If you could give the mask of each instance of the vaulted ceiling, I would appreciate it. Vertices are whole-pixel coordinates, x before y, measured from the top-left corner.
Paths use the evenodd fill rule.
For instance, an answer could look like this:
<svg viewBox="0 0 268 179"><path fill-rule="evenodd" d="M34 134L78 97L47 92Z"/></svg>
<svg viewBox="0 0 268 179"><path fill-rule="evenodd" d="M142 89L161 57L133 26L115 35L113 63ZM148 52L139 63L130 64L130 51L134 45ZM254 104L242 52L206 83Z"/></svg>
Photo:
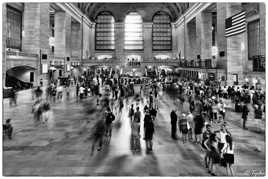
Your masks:
<svg viewBox="0 0 268 179"><path fill-rule="evenodd" d="M125 16L128 12L135 11L139 13L143 17L143 21L147 22L151 22L154 14L158 11L163 11L167 12L170 16L172 21L176 21L189 7L192 3L74 3L82 12L88 16L88 18L94 21L99 12L104 11L110 11L113 15L114 16L116 21L123 21Z"/></svg>

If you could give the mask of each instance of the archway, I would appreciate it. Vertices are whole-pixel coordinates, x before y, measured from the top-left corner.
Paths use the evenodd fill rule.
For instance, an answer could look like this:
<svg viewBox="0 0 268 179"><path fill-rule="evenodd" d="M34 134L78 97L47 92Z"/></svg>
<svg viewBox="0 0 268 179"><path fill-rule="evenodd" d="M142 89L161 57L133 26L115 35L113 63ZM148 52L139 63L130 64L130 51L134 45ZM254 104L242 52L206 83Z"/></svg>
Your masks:
<svg viewBox="0 0 268 179"><path fill-rule="evenodd" d="M4 84L8 87L12 87L17 90L27 89L31 88L36 80L36 71L37 69L30 66L18 66L11 68L6 71L6 84Z"/></svg>

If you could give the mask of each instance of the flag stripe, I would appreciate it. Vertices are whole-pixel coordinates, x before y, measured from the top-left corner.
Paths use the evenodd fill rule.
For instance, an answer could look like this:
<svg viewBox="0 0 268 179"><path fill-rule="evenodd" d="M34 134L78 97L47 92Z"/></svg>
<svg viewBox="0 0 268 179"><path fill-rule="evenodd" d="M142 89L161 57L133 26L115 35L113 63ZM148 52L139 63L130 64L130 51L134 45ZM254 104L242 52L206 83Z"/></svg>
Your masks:
<svg viewBox="0 0 268 179"><path fill-rule="evenodd" d="M246 15L244 14L247 12L243 11L231 17L233 19L238 17L242 15Z"/></svg>
<svg viewBox="0 0 268 179"><path fill-rule="evenodd" d="M226 32L227 32L234 29L239 27L239 26L247 24L244 22L239 24L238 24L227 29L226 28Z"/></svg>
<svg viewBox="0 0 268 179"><path fill-rule="evenodd" d="M234 22L233 25L239 24L240 23L245 22L245 19L241 19L241 20Z"/></svg>
<svg viewBox="0 0 268 179"><path fill-rule="evenodd" d="M245 19L246 17L247 16L242 16L238 18L232 20L232 23L234 23L242 19Z"/></svg>
<svg viewBox="0 0 268 179"><path fill-rule="evenodd" d="M241 29L243 30L237 31L237 32L226 35L225 36L225 37L229 37L233 35L236 35L245 31L245 29Z"/></svg>
<svg viewBox="0 0 268 179"><path fill-rule="evenodd" d="M236 14L231 17L227 18L225 21L225 37L227 37L238 34L245 31L246 27L246 12L244 11L241 12Z"/></svg>
<svg viewBox="0 0 268 179"><path fill-rule="evenodd" d="M231 30L225 33L228 34L232 33L241 29L244 29L245 27L245 25L243 25L235 29Z"/></svg>

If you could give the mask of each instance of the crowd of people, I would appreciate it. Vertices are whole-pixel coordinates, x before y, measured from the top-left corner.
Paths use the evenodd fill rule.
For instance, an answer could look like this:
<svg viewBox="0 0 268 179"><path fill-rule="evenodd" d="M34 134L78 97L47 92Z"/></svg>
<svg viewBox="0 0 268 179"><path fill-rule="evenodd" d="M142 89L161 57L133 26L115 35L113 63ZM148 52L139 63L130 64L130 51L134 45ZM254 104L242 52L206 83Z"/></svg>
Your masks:
<svg viewBox="0 0 268 179"><path fill-rule="evenodd" d="M176 98L173 98L175 108L170 111L171 129L171 138L175 140L181 139L183 143L192 142L200 146L204 154L204 165L212 176L217 175L217 166L226 167L226 175L233 175L232 165L234 164L234 149L235 145L230 132L227 128L227 121L226 116L227 106L226 101L231 101L234 105L234 111L240 113L243 120L243 129L247 129L247 120L250 110L253 109L255 118L263 121L265 110L265 91L260 90L246 85L239 87L229 86L229 87L181 79L176 82L177 86ZM158 110L161 110L158 103L159 94L166 90L165 85L161 80L141 80L137 81L130 78L115 78L110 75L97 75L88 80L87 77L77 82L74 88L77 99L82 100L90 96L96 99L96 105L99 110L97 111L101 116L96 122L91 133L93 140L91 148L91 155L94 155L96 145L98 145L97 151L101 151L104 143L109 144L112 137L112 130L114 121L122 119L122 111L124 106L128 112L128 116L131 128L131 148L134 153L141 152L140 141L142 137L145 141L146 153L150 154L153 150L153 139ZM63 86L56 82L48 85L45 92L46 100L42 98L43 94L43 90L39 87L33 90L33 99L35 99L32 110L34 119L37 123L46 123L50 129L54 124L51 118L51 104L63 98L63 92L69 99L71 86L67 83L67 85ZM6 126L7 136L11 139L13 128L8 120ZM140 108L141 104L145 105L142 111ZM135 90L138 85L140 90Z"/></svg>
<svg viewBox="0 0 268 179"><path fill-rule="evenodd" d="M115 118L120 119L122 115L122 110L125 105L128 111L128 115L131 126L131 141L133 152L140 152L140 142L139 142L141 134L140 132L141 114L139 104L144 102L143 94L145 94L144 91L148 89L144 87L141 87L145 85L146 81L140 81L139 84L141 83L139 90L134 91L134 86L137 82L134 81L134 79L120 78L122 79L105 78L107 79L99 79L101 80L105 80L103 87L102 94L100 91L96 94L97 98L97 105L99 105L101 110L100 110L104 117L95 124L93 135L94 138L91 152L92 156L94 154L95 146L98 143L99 146L97 150L101 151L104 141L109 142L111 138L112 130L112 124ZM148 96L148 104L144 108L144 139L146 143L146 152L148 153L152 151L152 142L154 130L154 124L153 122L156 118L156 114L157 112L155 108L157 103L156 96L158 95L153 96L153 90L155 95L158 87L154 85L150 88L152 90ZM134 100L128 100L131 96ZM97 79L97 84L100 85L98 81ZM107 94L106 89L109 89Z"/></svg>
<svg viewBox="0 0 268 179"><path fill-rule="evenodd" d="M240 111L234 110L237 112L242 112L241 118L243 119L243 129L247 129L246 124L247 118L250 111L250 103L253 107L254 113L259 115L259 119L264 119L260 116L263 116L265 105L264 98L265 100L265 92L258 89L254 90L252 86L249 90L248 86L243 86L242 88L228 87L224 87L184 80L178 82L178 100L175 105L177 108L172 110L170 114L171 124L171 139L178 140L177 130L177 126L179 127L179 131L183 142L192 141L202 147L202 149L205 153L204 162L205 160L205 166L210 174L214 176L216 175L216 169L218 165L226 168L226 175L233 175L232 164L234 164L234 146L231 133L227 129L226 111L227 106L226 101L230 100L235 103L236 107L240 102L242 105ZM220 125L220 130L212 131L212 127L216 128Z"/></svg>

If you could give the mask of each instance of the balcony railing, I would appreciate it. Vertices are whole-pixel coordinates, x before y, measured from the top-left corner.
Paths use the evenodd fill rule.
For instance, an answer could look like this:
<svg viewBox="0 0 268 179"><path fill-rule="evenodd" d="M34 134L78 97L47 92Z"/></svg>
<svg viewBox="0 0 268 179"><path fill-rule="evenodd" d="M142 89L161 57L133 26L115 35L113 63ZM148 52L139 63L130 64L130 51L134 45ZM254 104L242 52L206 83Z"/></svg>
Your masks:
<svg viewBox="0 0 268 179"><path fill-rule="evenodd" d="M7 50L6 55L15 56L31 57L38 57L38 54L33 54L22 52L8 51Z"/></svg>
<svg viewBox="0 0 268 179"><path fill-rule="evenodd" d="M180 66L178 67L191 68L199 68L208 69L217 68L212 66L212 62L211 59L204 59L206 60L201 60L197 61L193 60L189 61L185 60L183 61L179 61L178 65Z"/></svg>
<svg viewBox="0 0 268 179"><path fill-rule="evenodd" d="M49 59L62 60L64 60L64 57L58 57L53 55L49 55Z"/></svg>
<svg viewBox="0 0 268 179"><path fill-rule="evenodd" d="M259 56L255 56L252 58L253 66L253 71L256 72L265 72L265 56L257 55Z"/></svg>

